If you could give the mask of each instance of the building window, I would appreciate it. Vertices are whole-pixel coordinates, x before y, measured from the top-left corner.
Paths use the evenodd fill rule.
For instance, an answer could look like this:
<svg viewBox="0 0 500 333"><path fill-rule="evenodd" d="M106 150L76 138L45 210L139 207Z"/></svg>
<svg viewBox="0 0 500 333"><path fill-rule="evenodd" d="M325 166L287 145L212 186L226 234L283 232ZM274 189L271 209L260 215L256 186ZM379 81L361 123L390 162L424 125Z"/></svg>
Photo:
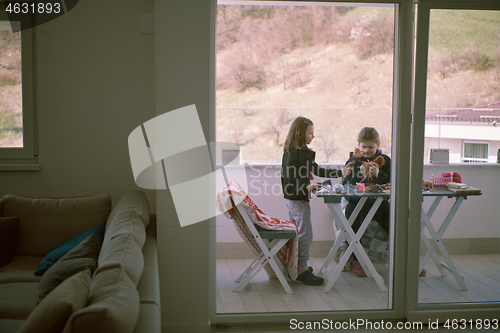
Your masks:
<svg viewBox="0 0 500 333"><path fill-rule="evenodd" d="M463 153L462 162L467 163L486 163L488 160L489 143L485 142L476 142L464 141L463 146Z"/></svg>
<svg viewBox="0 0 500 333"><path fill-rule="evenodd" d="M33 69L33 29L21 29L26 22L17 22L13 25L3 11L0 15L0 160L0 165L26 163L35 163L36 158L34 110Z"/></svg>

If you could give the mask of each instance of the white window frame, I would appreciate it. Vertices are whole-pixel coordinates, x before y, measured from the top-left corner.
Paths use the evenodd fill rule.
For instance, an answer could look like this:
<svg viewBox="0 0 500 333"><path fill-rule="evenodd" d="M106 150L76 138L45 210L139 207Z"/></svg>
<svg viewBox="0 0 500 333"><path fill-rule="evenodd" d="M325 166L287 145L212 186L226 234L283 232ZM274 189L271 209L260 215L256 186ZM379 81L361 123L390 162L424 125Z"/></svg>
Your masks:
<svg viewBox="0 0 500 333"><path fill-rule="evenodd" d="M39 170L37 155L35 108L34 66L35 52L35 28L21 30L22 79L22 99L23 143L23 147L0 147L0 171L9 170ZM0 21L9 22L6 12L2 11L0 14ZM31 23L24 20L20 22L21 28ZM31 19L28 16L26 20Z"/></svg>
<svg viewBox="0 0 500 333"><path fill-rule="evenodd" d="M394 196L398 198L399 207L391 207L391 213L394 217L394 221L403 221L408 220L408 211L407 206L409 199L408 184L406 180L410 178L410 150L406 147L410 145L411 125L411 103L413 70L412 66L413 42L413 1L401 0L346 0L344 4L350 3L357 4L386 3L395 5L394 67L393 102L392 139L394 143L392 147L393 163L392 180ZM299 320L316 320L320 321L327 316L330 320L341 321L362 317L372 320L389 320L405 318L406 287L402 282L406 273L403 269L389 273L397 282L390 286L392 303L389 309L338 311L292 313L293 317ZM289 322L291 312L277 313L267 313L264 318L261 313L245 314L225 314L215 313L215 232L211 236L211 266L212 282L210 291L211 305L209 312L212 325L222 323L222 325L231 324L273 322ZM395 254L392 267L397 266L402 267L406 265L406 243L400 242L393 250ZM408 233L407 224L401 222L394 231L394 239L405 239ZM215 116L211 125L215 132ZM325 2L341 2L332 0L325 0ZM214 83L213 93L215 96L215 81ZM212 117L216 113L212 111ZM414 276L418 279L418 273ZM415 270L419 269L415 265ZM215 227L215 221L212 222Z"/></svg>
<svg viewBox="0 0 500 333"><path fill-rule="evenodd" d="M478 141L464 140L463 142L462 149L462 153L461 162L464 163L486 163L488 162L489 154L489 142L485 141ZM466 157L465 154L466 148L466 144L481 144L486 145L487 149L487 153L485 158L471 157Z"/></svg>
<svg viewBox="0 0 500 333"><path fill-rule="evenodd" d="M416 26L416 43L414 71L415 75L413 95L411 146L411 170L409 191L410 195L410 201L408 226L408 262L418 262L420 254L420 244L422 201L422 185L425 127L425 116L427 92L427 66L430 16L431 10L437 9L480 10L500 10L500 5L499 1L483 0L418 0L418 20ZM443 323L447 320L459 320L463 319L475 321L476 319L497 318L500 307L500 302L456 303L427 304L418 302L418 267L409 267L406 282L408 287L406 313L406 319L410 322L429 322L437 320Z"/></svg>

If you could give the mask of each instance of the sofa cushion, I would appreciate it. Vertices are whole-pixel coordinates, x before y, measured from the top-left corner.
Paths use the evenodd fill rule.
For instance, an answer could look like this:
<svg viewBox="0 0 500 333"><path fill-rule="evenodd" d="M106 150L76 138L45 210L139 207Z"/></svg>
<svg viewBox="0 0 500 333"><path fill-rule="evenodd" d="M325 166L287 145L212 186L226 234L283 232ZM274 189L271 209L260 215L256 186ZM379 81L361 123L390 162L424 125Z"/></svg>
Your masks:
<svg viewBox="0 0 500 333"><path fill-rule="evenodd" d="M133 332L139 313L139 297L138 292L134 284L120 265L109 265L97 269L92 279L90 291L90 296L86 307L75 312L68 321L64 329L63 333L129 333Z"/></svg>
<svg viewBox="0 0 500 333"><path fill-rule="evenodd" d="M119 234L111 238L103 247L98 259L99 267L118 264L122 266L135 285L138 283L144 268L144 258L140 247L135 241L132 233L127 234Z"/></svg>
<svg viewBox="0 0 500 333"><path fill-rule="evenodd" d="M19 217L0 217L0 267L10 262L11 259L14 254L15 245L17 240L19 221Z"/></svg>
<svg viewBox="0 0 500 333"><path fill-rule="evenodd" d="M24 322L24 320L10 319L1 319L0 322L0 332L5 333L17 333L20 328Z"/></svg>
<svg viewBox="0 0 500 333"><path fill-rule="evenodd" d="M134 329L133 333L156 332L161 332L161 313L158 304L152 303L141 303L139 319Z"/></svg>
<svg viewBox="0 0 500 333"><path fill-rule="evenodd" d="M143 332L161 332L160 289L160 284L158 270L158 262L156 246L156 240L153 236L148 235L143 249L145 264L144 271L142 275L137 288L140 296L140 311L139 318L134 330L134 333Z"/></svg>
<svg viewBox="0 0 500 333"><path fill-rule="evenodd" d="M130 209L113 214L113 219L108 221L104 237L103 246L104 248L108 242L109 243L110 239L118 235L123 234L131 234L141 249L144 244L146 236L145 226L143 222L138 213L134 209Z"/></svg>
<svg viewBox="0 0 500 333"><path fill-rule="evenodd" d="M34 271L38 266L43 257L37 256L14 256L9 263L5 265L0 267L0 284L6 283L17 282L40 282L40 277L33 274Z"/></svg>
<svg viewBox="0 0 500 333"><path fill-rule="evenodd" d="M101 225L88 230L52 248L49 252L40 263L39 268L33 273L37 276L41 276L65 254L82 242L86 238L91 234L96 234L98 241L98 246L101 246L104 235L104 225Z"/></svg>
<svg viewBox="0 0 500 333"><path fill-rule="evenodd" d="M13 195L4 195L2 203L2 209L0 216L16 216L20 218L18 238L15 251L17 255L24 255L45 256L51 248L91 228L105 224L111 210L111 197L108 193L93 196L58 198L32 198Z"/></svg>
<svg viewBox="0 0 500 333"><path fill-rule="evenodd" d="M39 298L39 302L67 278L83 270L89 269L92 273L97 269L98 246L97 236L95 234L91 234L74 248L67 253L45 272L41 279L38 292Z"/></svg>
<svg viewBox="0 0 500 333"><path fill-rule="evenodd" d="M111 221L115 218L115 215L120 213L124 211L129 211L134 210L139 216L146 229L148 227L150 219L150 213L149 202L144 192L138 190L134 190L129 192L122 197L113 209L110 215L106 224L106 233Z"/></svg>
<svg viewBox="0 0 500 333"><path fill-rule="evenodd" d="M158 260L156 245L156 239L149 235L143 248L144 260L144 270L138 285L137 288L139 292L141 304L144 303L154 303L160 306L160 295L159 291L160 287Z"/></svg>
<svg viewBox="0 0 500 333"><path fill-rule="evenodd" d="M0 284L0 319L4 319L25 320L34 309L38 298L37 293L39 282L27 282L25 283L10 283Z"/></svg>
<svg viewBox="0 0 500 333"><path fill-rule="evenodd" d="M88 268L68 278L45 297L29 316L21 328L18 333L58 333L62 332L69 317L77 310L83 308L86 304L89 294L91 279L91 273Z"/></svg>

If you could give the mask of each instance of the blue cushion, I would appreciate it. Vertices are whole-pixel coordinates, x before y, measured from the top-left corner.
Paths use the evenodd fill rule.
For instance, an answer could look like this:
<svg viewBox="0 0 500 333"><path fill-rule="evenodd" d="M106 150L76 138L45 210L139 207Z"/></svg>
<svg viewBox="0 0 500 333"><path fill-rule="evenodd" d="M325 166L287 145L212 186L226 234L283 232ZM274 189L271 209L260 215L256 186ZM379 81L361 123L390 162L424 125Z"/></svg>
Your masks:
<svg viewBox="0 0 500 333"><path fill-rule="evenodd" d="M33 273L37 276L41 276L64 255L71 250L90 235L95 233L98 238L98 245L100 250L104 236L104 225L102 225L88 230L70 239L52 248L49 252L43 259L40 263L38 269Z"/></svg>

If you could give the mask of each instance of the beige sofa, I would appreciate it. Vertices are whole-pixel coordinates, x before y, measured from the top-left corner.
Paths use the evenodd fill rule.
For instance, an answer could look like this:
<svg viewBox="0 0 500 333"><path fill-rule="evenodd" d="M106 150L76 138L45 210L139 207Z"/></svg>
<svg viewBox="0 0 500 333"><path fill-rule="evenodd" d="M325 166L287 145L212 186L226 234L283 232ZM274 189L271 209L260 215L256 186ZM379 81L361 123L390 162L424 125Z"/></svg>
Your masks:
<svg viewBox="0 0 500 333"><path fill-rule="evenodd" d="M161 331L159 279L155 231L156 225L155 216L150 214L149 205L146 195L141 191L132 191L121 198L112 210L111 196L105 194L92 196L68 198L32 198L10 195L3 196L0 206L0 260L4 261L0 269L0 333L26 332L137 333L153 333ZM58 260L41 277L34 274L44 257L49 258L59 247L81 236L85 238ZM40 291L50 291L40 300ZM99 241L99 232L104 232L103 239ZM85 234L94 229L93 234Z"/></svg>

